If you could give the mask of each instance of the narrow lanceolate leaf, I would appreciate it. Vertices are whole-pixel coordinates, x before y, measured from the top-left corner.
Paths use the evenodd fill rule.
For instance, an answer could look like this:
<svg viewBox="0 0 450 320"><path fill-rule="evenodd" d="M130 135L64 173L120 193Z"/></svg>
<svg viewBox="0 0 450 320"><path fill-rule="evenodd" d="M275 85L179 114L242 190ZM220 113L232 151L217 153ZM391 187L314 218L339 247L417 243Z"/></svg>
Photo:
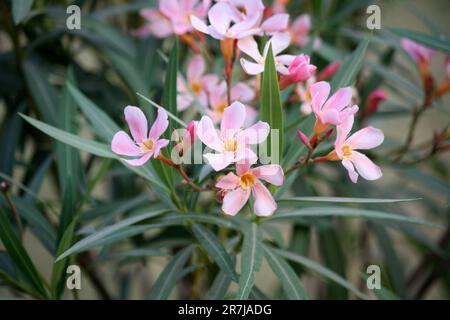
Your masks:
<svg viewBox="0 0 450 320"><path fill-rule="evenodd" d="M159 276L152 288L149 294L149 299L156 300L160 300L167 299L179 279L179 275L183 269L184 266L191 255L193 251L194 247L190 246L178 252L168 264Z"/></svg>
<svg viewBox="0 0 450 320"><path fill-rule="evenodd" d="M261 267L263 255L262 242L262 235L257 224L253 223L247 226L247 228L245 232L243 246L241 262L241 272L238 285L239 287L236 299L246 299L248 298L255 281L255 275Z"/></svg>
<svg viewBox="0 0 450 320"><path fill-rule="evenodd" d="M306 208L289 211L290 212L277 213L266 219L266 221L285 220L290 220L297 217L306 217L310 216L315 217L326 217L330 216L351 217L356 217L381 220L388 220L393 222L397 222L419 224L437 228L442 228L441 226L416 218L397 214L374 210L338 207L309 207L311 208Z"/></svg>
<svg viewBox="0 0 450 320"><path fill-rule="evenodd" d="M427 47L433 48L441 51L445 53L450 54L450 39L441 38L434 36L428 35L418 32L400 28L390 28L391 31L398 35L402 37L408 38L421 44Z"/></svg>
<svg viewBox="0 0 450 320"><path fill-rule="evenodd" d="M205 297L206 300L223 300L227 292L232 280L231 279L228 275L228 274L221 270L217 275L212 284Z"/></svg>
<svg viewBox="0 0 450 320"><path fill-rule="evenodd" d="M23 21L28 15L33 3L33 0L20 0L16 1L11 1L12 10L13 18L14 22L16 25Z"/></svg>
<svg viewBox="0 0 450 320"><path fill-rule="evenodd" d="M419 198L413 199L393 199L371 198L362 198L340 197L293 197L295 198L282 199L278 200L279 203L292 204L307 202L312 202L335 203L345 203L349 204L356 203L375 204L380 203L392 203L413 201L420 200Z"/></svg>
<svg viewBox="0 0 450 320"><path fill-rule="evenodd" d="M236 273L234 269L234 265L230 256L227 252L224 247L214 233L213 233L200 224L192 224L192 230L195 236L204 249L220 268L230 276L232 280L237 282L237 277Z"/></svg>
<svg viewBox="0 0 450 320"><path fill-rule="evenodd" d="M264 255L274 273L277 277L281 284L286 295L288 299L293 300L304 300L309 298L299 278L295 273L291 266L282 258L270 247L263 245Z"/></svg>
<svg viewBox="0 0 450 320"><path fill-rule="evenodd" d="M46 74L36 65L33 62L27 61L23 64L22 68L26 79L27 85L32 94L33 98L42 117L46 122L51 124L55 124L57 119L57 113L56 113L58 102L57 94L55 88L48 82Z"/></svg>
<svg viewBox="0 0 450 320"><path fill-rule="evenodd" d="M267 122L270 126L271 132L267 139L268 144L268 153L272 160L272 163L281 163L283 148L283 137L284 133L283 122L283 112L281 102L280 93L275 62L273 54L272 47L270 46L266 57L264 70L261 83L261 97L260 116L261 120Z"/></svg>
<svg viewBox="0 0 450 320"><path fill-rule="evenodd" d="M360 42L360 43L355 50L344 62L337 72L333 77L331 83L331 91L333 92L340 88L354 85L357 75L359 71L362 66L364 58L368 45L370 41L370 37Z"/></svg>
<svg viewBox="0 0 450 320"><path fill-rule="evenodd" d="M278 249L274 249L276 253L282 257L302 265L307 268L316 273L330 280L335 282L345 288L354 293L358 297L362 299L368 299L367 295L366 295L337 273L310 259L295 253L283 250Z"/></svg>
<svg viewBox="0 0 450 320"><path fill-rule="evenodd" d="M43 284L42 279L39 274L16 233L7 215L7 214L0 205L0 239L12 260L13 260L16 267L21 271L35 291L39 293L42 298L47 298L47 293Z"/></svg>
<svg viewBox="0 0 450 320"><path fill-rule="evenodd" d="M56 261L61 260L70 255L84 251L96 246L100 244L98 243L104 244L103 239L114 234L131 225L160 215L167 212L167 210L157 210L155 211L148 212L127 218L118 223L109 226L97 231L91 235L81 240L76 243L69 249L59 256Z"/></svg>
<svg viewBox="0 0 450 320"><path fill-rule="evenodd" d="M179 47L178 38L175 38L174 44L170 55L166 71L165 78L165 82L162 101L162 106L173 115L177 116L177 77L179 66ZM166 137L170 138L172 131L175 126L173 119L169 119L169 128Z"/></svg>
<svg viewBox="0 0 450 320"><path fill-rule="evenodd" d="M27 116L21 114L22 117L33 126L47 134L53 138L76 148L87 152L101 157L112 158L117 158L110 150L109 144L108 145L80 137L74 134L68 133L45 123Z"/></svg>

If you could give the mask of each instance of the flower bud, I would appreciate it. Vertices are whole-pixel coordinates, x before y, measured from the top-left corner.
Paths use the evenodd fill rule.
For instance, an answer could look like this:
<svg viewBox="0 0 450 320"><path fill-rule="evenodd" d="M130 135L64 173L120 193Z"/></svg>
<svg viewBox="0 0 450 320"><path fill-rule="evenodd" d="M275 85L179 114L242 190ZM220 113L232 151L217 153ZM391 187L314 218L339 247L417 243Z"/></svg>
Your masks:
<svg viewBox="0 0 450 320"><path fill-rule="evenodd" d="M311 145L309 139L301 130L297 129L297 134L303 144L307 147L309 148L307 149L311 149Z"/></svg>
<svg viewBox="0 0 450 320"><path fill-rule="evenodd" d="M317 78L317 81L321 81L329 79L335 74L341 65L341 62L339 61L335 61L335 62L328 64L319 74Z"/></svg>
<svg viewBox="0 0 450 320"><path fill-rule="evenodd" d="M380 88L378 88L374 90L368 95L365 111L366 114L370 114L375 113L378 109L380 103L386 99L386 96L384 90Z"/></svg>
<svg viewBox="0 0 450 320"><path fill-rule="evenodd" d="M310 64L310 56L303 54L301 54L294 59L290 65L288 69L290 74L286 75L283 75L280 80L280 86L282 90L292 84L304 81L310 78L316 70L316 66Z"/></svg>

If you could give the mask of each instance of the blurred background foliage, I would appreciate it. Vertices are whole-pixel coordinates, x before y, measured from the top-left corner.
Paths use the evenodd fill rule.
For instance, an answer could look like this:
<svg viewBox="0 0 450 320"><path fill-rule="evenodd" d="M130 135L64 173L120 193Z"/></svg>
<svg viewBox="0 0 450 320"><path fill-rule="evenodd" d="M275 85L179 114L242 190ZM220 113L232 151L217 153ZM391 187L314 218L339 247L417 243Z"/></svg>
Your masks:
<svg viewBox="0 0 450 320"><path fill-rule="evenodd" d="M145 221L165 223L155 218L172 205L149 177L156 172L141 172L139 176L116 161L86 153L52 139L26 122L18 113L24 114L79 136L108 143L116 129L105 119L106 115L118 125L123 126L122 112L125 105L140 105L151 118L155 110L136 93L161 102L168 57L175 39L136 38L129 34L144 23L138 14L140 9L155 6L154 1L52 1L36 0L0 1L0 178L2 185L0 230L3 236L0 251L0 297L73 298L101 298L108 299L181 297L186 298L214 298L233 297L238 288L232 277L193 244L209 239L211 231L228 240L223 246L227 252L240 252L244 233L230 231L229 237L221 235L217 225L196 225L195 238L185 226L173 225L145 228ZM446 299L450 296L449 159L445 154L428 154L421 146L449 124L448 98L435 101L419 122L414 142L418 152L410 155L414 163L406 164L390 162L390 151L403 144L413 108L423 96L418 73L414 65L398 45L399 36L390 27L408 28L435 36L448 35L449 25L446 14L450 8L447 1L380 1L383 29L374 32L356 82L362 108L369 92L380 86L388 92L388 98L368 121L383 129L387 138L381 150L371 155L384 171L383 180L351 184L344 170L328 164L305 168L291 178L292 188L286 194L291 197L324 196L377 198L421 198L415 202L366 204L331 203L330 216L295 218L286 223L276 222L263 224L257 234L265 240L260 249L266 257L249 298L286 298L303 292L282 290L289 278L283 280L283 271L288 270L301 279L310 298L344 299L351 298L433 298ZM374 1L319 1L290 1L288 6L291 17L308 12L312 16L313 34L322 38L322 46L312 53L313 63L321 69L330 62L347 57L370 33L365 27L365 8ZM355 210L355 214L364 216L363 212L392 212L437 223L441 229L376 219L356 219L332 216L340 210ZM90 243L76 254L55 263L55 259L74 243L120 222L122 226ZM83 271L83 289L78 293L65 290L65 268L68 263L80 265ZM378 264L382 271L383 290L368 291L365 282L367 265ZM66 25L66 7L74 3L82 9L81 30L67 30ZM287 121L287 126L299 126L305 131L313 124L309 118L296 122ZM180 70L185 70L188 48L180 44ZM287 110L286 119L299 119L298 102ZM445 77L440 61L432 66L437 78ZM300 201L290 211L320 205ZM287 145L297 143L294 130L286 135ZM214 52L219 52L217 43L208 43ZM224 219L220 223L228 227L234 223ZM24 243L19 249L9 250L16 243ZM233 263L241 256L232 254ZM178 277L163 277L170 272ZM218 57L217 74L222 63ZM15 220L14 211L21 217Z"/></svg>

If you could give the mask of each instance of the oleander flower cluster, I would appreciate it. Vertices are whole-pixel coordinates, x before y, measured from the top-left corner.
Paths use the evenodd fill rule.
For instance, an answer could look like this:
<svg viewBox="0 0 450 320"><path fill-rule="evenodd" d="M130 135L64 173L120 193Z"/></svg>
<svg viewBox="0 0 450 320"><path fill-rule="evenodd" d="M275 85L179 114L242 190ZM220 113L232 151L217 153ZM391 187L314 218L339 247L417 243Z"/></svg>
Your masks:
<svg viewBox="0 0 450 320"><path fill-rule="evenodd" d="M266 7L261 0L242 1L236 0L207 1L185 0L159 1L158 8L141 10L141 15L147 22L134 33L138 37L152 36L163 38L175 35L190 48L190 58L177 77L177 109L178 113L194 115L182 134L175 130L173 147L168 138L169 115L164 106L158 107L156 117L150 128L147 119L142 110L134 106L127 106L124 112L131 136L124 131L117 132L112 139L111 147L113 152L126 157L123 161L132 166L144 166L150 159L163 162L181 173L183 180L197 191L215 192L225 214L236 215L248 204L257 216L270 216L278 209L271 186L282 187L286 175L298 169L301 165L329 161L341 161L352 182L356 183L359 176L367 180L376 180L382 176L381 169L360 151L376 148L384 141L383 131L369 126L350 134L358 112L358 94L355 88L345 87L332 90L329 81L341 66L340 61L334 61L320 70L313 64L310 56L300 50L309 45L312 51L320 47L321 39L310 36L311 18L306 14L292 19L286 12L283 2L275 1L272 7ZM303 143L308 149L308 159L300 159L290 168L282 168L281 163L264 163L259 155L260 148L266 144L272 129L269 123L260 120L259 104L261 77L265 70L270 49L273 57L280 90L288 92L289 101L299 102L298 116L315 116L314 129L310 137L298 129L298 148ZM164 148L173 148L179 157L187 154L195 143L201 143L204 149L202 159L211 168L215 180L213 184L207 187L196 185L179 164L168 158ZM364 116L375 112L379 104L386 98L383 89L377 88L368 96ZM333 137L335 132L334 148L327 154L313 157L319 144ZM221 59L213 57L209 43L218 41ZM426 61L431 53L418 51L416 55L420 61ZM410 43L407 50L416 50ZM223 64L215 66L222 59Z"/></svg>

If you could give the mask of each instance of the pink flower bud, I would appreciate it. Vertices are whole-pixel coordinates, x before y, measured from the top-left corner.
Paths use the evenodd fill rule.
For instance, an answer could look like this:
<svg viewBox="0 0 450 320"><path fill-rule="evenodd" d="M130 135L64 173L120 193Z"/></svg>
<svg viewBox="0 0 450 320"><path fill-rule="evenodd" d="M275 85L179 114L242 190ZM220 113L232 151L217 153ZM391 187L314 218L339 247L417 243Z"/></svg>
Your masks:
<svg viewBox="0 0 450 320"><path fill-rule="evenodd" d="M310 56L303 54L301 54L294 59L288 68L289 74L281 77L280 84L281 88L283 89L292 84L304 81L310 78L316 70L316 66L310 64Z"/></svg>
<svg viewBox="0 0 450 320"><path fill-rule="evenodd" d="M297 134L299 137L302 143L310 149L311 147L311 145L309 139L301 130L297 129Z"/></svg>
<svg viewBox="0 0 450 320"><path fill-rule="evenodd" d="M384 90L380 88L378 88L374 90L368 95L366 109L365 113L370 114L375 113L377 110L381 102L386 99L386 96Z"/></svg>
<svg viewBox="0 0 450 320"><path fill-rule="evenodd" d="M341 65L341 63L340 61L336 61L327 65L319 74L317 78L318 80L316 81L320 81L330 79L337 71Z"/></svg>

